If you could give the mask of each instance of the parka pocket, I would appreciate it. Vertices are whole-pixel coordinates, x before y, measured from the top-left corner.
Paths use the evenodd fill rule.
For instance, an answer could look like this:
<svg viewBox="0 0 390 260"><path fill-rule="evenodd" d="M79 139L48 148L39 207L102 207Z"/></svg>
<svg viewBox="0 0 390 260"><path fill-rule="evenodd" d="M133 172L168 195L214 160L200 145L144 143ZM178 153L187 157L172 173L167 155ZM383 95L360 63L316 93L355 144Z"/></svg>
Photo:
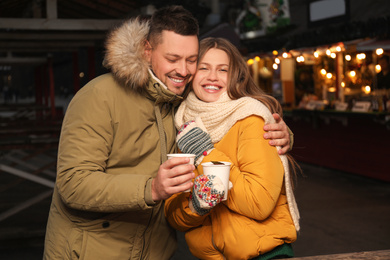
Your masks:
<svg viewBox="0 0 390 260"><path fill-rule="evenodd" d="M78 260L80 259L83 242L83 231L80 229L76 228L72 228L71 232L70 232L67 240L68 242L69 247L68 249L68 253L70 256L69 258L73 260Z"/></svg>
<svg viewBox="0 0 390 260"><path fill-rule="evenodd" d="M126 222L115 220L111 218L110 220L96 220L89 222L75 224L74 230L71 231L69 238L69 243L70 243L72 259L83 260L97 259L106 260L119 259L124 258L124 256L130 255L134 245L135 231L136 229L133 224Z"/></svg>
<svg viewBox="0 0 390 260"><path fill-rule="evenodd" d="M80 249L80 255L79 260L83 260L98 259L104 260L121 259L125 258L131 254L132 248L132 243L126 239L120 233L106 232L98 232L88 231L84 230L82 234L82 245Z"/></svg>

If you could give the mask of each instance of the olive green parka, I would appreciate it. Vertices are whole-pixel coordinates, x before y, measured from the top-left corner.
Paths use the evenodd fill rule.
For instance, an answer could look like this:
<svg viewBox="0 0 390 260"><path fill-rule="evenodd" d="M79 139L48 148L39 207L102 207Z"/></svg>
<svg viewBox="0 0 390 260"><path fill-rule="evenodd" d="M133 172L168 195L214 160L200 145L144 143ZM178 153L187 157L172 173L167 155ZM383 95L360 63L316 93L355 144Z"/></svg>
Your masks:
<svg viewBox="0 0 390 260"><path fill-rule="evenodd" d="M105 64L112 72L96 78L83 87L74 97L69 105L63 122L58 153L57 177L50 210L45 240L44 259L110 259L169 259L176 248L175 231L168 225L164 215L164 207L163 202L154 203L151 194L151 180L157 173L160 165L165 159L167 153L174 152L176 131L174 127L173 116L174 109L182 99L167 89L152 73L144 56L144 43L149 27L147 22L136 20L126 22L112 32L107 41Z"/></svg>

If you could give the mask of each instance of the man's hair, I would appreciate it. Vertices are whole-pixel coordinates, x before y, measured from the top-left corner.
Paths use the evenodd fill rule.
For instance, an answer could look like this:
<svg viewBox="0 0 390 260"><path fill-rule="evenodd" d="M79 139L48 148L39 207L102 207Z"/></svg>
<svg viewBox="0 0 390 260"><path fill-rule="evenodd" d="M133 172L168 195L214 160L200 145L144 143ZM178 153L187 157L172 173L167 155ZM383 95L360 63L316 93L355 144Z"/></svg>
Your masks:
<svg viewBox="0 0 390 260"><path fill-rule="evenodd" d="M199 32L199 27L197 19L187 10L181 6L177 5L172 5L159 9L152 15L150 23L150 28L147 39L152 45L152 46L161 43L162 39L161 35L164 30L168 31L172 31L177 34L185 36L190 36L194 35L198 36Z"/></svg>

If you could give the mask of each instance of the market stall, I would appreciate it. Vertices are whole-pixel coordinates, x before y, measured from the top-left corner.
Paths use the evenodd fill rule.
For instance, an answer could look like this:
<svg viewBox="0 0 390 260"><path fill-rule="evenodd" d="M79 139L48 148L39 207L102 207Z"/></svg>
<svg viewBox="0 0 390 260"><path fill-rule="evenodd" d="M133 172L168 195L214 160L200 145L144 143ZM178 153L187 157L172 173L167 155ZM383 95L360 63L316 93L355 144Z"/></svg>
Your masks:
<svg viewBox="0 0 390 260"><path fill-rule="evenodd" d="M348 42L340 42L330 45L284 51L277 51L252 58L248 63L259 86L279 99L285 109L284 116L286 122L295 134L295 143L292 153L298 161L314 164L337 169L386 181L390 181L390 172L388 168L388 147L390 143L390 86L378 84L378 80L380 73L387 69L380 61L390 53L390 41L380 41L376 39L361 39ZM268 76L266 85L262 73L266 69L271 70L272 76ZM268 66L270 59L274 62Z"/></svg>

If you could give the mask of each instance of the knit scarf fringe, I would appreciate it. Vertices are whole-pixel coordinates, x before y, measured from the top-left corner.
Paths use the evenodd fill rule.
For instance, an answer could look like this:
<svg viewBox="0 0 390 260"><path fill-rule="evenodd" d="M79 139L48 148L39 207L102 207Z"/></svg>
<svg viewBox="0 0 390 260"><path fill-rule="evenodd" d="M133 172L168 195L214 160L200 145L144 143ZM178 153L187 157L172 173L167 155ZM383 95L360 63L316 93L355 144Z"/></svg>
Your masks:
<svg viewBox="0 0 390 260"><path fill-rule="evenodd" d="M271 123L276 123L269 109L262 103L255 99L246 96L236 100L231 100L226 92L221 95L218 101L214 102L204 102L198 99L194 93L190 92L187 98L181 104L175 116L175 125L178 130L185 123L200 117L206 129L205 129L210 135L212 142L215 143L219 142L236 122L249 116L254 115L262 117L266 124ZM288 205L296 230L300 231L299 219L300 217L297 205L291 184L289 166L287 157L284 155L279 155L283 165L285 174L285 185ZM281 147L277 146L277 150L281 150Z"/></svg>

